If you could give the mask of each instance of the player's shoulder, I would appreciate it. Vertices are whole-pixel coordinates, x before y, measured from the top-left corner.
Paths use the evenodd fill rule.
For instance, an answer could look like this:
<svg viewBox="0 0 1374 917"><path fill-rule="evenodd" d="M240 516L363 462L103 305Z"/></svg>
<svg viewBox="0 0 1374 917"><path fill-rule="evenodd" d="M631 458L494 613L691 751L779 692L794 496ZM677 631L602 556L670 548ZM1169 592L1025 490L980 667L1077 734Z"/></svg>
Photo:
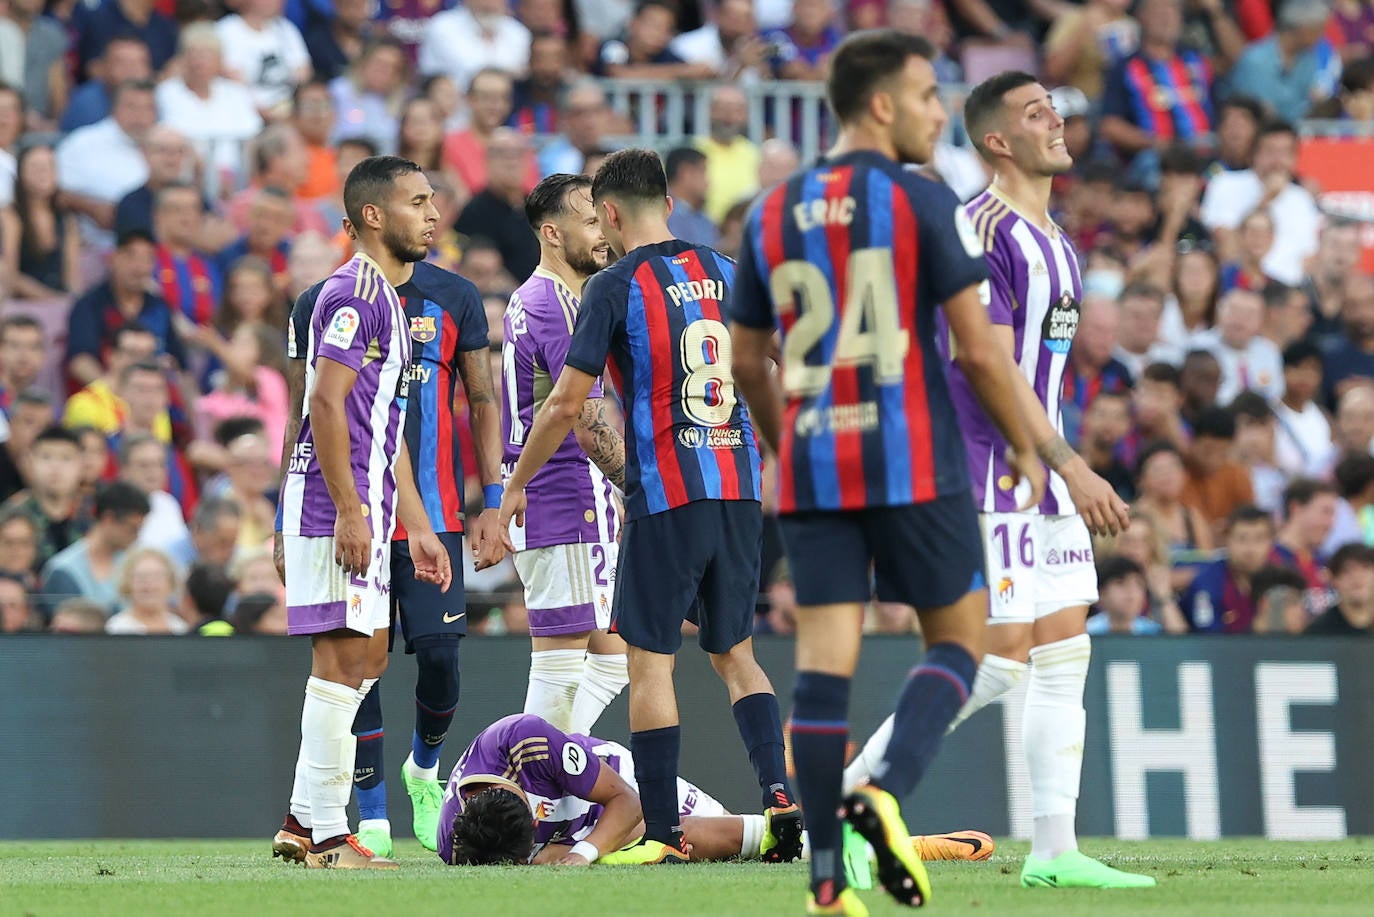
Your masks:
<svg viewBox="0 0 1374 917"><path fill-rule="evenodd" d="M584 285L581 300L584 307L600 298L611 296L623 296L633 280L635 273L646 258L641 248L628 253L614 263L592 275Z"/></svg>
<svg viewBox="0 0 1374 917"><path fill-rule="evenodd" d="M984 251L991 252L997 249L1001 240L1023 220L1010 203L989 188L971 200L962 208L972 229Z"/></svg>
<svg viewBox="0 0 1374 917"><path fill-rule="evenodd" d="M415 263L411 282L432 301L444 308L451 309L460 305L466 300L470 299L480 302L480 292L474 283L461 275L426 261Z"/></svg>
<svg viewBox="0 0 1374 917"><path fill-rule="evenodd" d="M359 253L335 270L323 283L317 300L333 304L346 304L354 307L375 305L380 301L383 291L389 284L380 267L371 259Z"/></svg>

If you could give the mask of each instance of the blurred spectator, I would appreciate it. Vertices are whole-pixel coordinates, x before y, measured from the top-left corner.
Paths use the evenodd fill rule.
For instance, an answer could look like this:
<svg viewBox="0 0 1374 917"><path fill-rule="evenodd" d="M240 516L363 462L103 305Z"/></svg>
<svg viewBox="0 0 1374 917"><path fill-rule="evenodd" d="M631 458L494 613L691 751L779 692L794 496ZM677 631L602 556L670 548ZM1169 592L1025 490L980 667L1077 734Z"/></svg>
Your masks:
<svg viewBox="0 0 1374 917"><path fill-rule="evenodd" d="M1138 378L1146 366L1167 356L1166 350L1159 345L1159 331L1165 303L1165 293L1157 287L1146 283L1132 283L1125 287L1117 301L1119 317L1116 346L1112 352L1112 358L1125 369L1131 379Z"/></svg>
<svg viewBox="0 0 1374 917"><path fill-rule="evenodd" d="M299 86L293 96L292 124L296 129L306 149L305 179L297 186L296 195L304 201L318 201L341 194L342 182L338 174L338 150L330 141L334 130L335 114L333 101L327 83L316 79Z"/></svg>
<svg viewBox="0 0 1374 917"><path fill-rule="evenodd" d="M515 18L523 24L534 34L552 34L566 38L569 34L570 28L568 20L569 6L562 0L516 0Z"/></svg>
<svg viewBox="0 0 1374 917"><path fill-rule="evenodd" d="M0 83L0 207L6 207L12 204L16 166L17 141L25 129L25 118L23 98L17 89ZM5 277L0 273L0 284L4 283Z"/></svg>
<svg viewBox="0 0 1374 917"><path fill-rule="evenodd" d="M1262 101L1285 121L1296 122L1307 116L1310 105L1335 95L1341 71L1340 55L1324 36L1331 17L1331 8L1327 0L1286 0L1277 9L1276 29L1273 34L1246 47L1228 76L1227 83Z"/></svg>
<svg viewBox="0 0 1374 917"><path fill-rule="evenodd" d="M817 82L823 80L828 69L829 58L843 37L838 18L838 9L832 0L793 0L791 24L785 29L766 32L763 37L770 47L770 65L776 78Z"/></svg>
<svg viewBox="0 0 1374 917"><path fill-rule="evenodd" d="M472 120L466 130L448 135L444 143L444 154L449 167L471 197L488 188L490 147L510 116L513 104L513 82L510 74L494 69L482 69L472 78L467 97ZM536 162L526 143L522 139L521 180L522 193L531 189L538 182Z"/></svg>
<svg viewBox="0 0 1374 917"><path fill-rule="evenodd" d="M561 132L540 150L538 162L541 174L545 176L559 172L575 174L586 172L586 158L593 152L603 148L610 111L604 92L595 81L586 80L573 84L567 89L560 107L559 128Z"/></svg>
<svg viewBox="0 0 1374 917"><path fill-rule="evenodd" d="M302 293L321 278L326 277L344 260L344 253L321 234L308 233L296 237L288 262L289 287L287 299L281 299L273 296L267 300L268 308L261 313L266 318L258 319L279 330L285 322L285 318L275 318L289 313L288 307ZM267 278L269 293L272 287L269 269L258 276Z"/></svg>
<svg viewBox="0 0 1374 917"><path fill-rule="evenodd" d="M515 131L504 127L494 131L487 146L487 184L465 207L455 226L459 233L468 236L483 235L491 239L500 251L503 265L511 277L528 277L538 263L539 255L538 241L530 230L523 211L525 195L528 187L526 166L530 155L527 138Z"/></svg>
<svg viewBox="0 0 1374 917"><path fill-rule="evenodd" d="M1348 387L1338 399L1333 432L1338 451L1343 454L1347 452L1369 453L1374 451L1374 386L1362 384Z"/></svg>
<svg viewBox="0 0 1374 917"><path fill-rule="evenodd" d="M1236 435L1236 420L1231 411L1223 406L1202 410L1194 420L1191 441L1186 453L1187 480L1180 498L1182 502L1197 508L1219 534L1233 512L1241 506L1254 504L1254 495L1247 468L1231 457Z"/></svg>
<svg viewBox="0 0 1374 917"><path fill-rule="evenodd" d="M1227 522L1225 538L1226 557L1201 567L1182 595L1179 604L1192 632L1237 634L1251 632L1256 612L1255 597L1251 589L1252 579L1265 565L1274 543L1273 521L1265 512L1254 506L1243 506L1235 510Z"/></svg>
<svg viewBox="0 0 1374 917"><path fill-rule="evenodd" d="M119 578L119 595L127 605L124 610L110 618L106 626L106 633L121 635L185 634L189 629L188 623L171 609L179 605L178 598L179 588L178 573L172 560L165 554L152 548L135 548L128 555Z"/></svg>
<svg viewBox="0 0 1374 917"><path fill-rule="evenodd" d="M528 67L531 35L528 28L508 13L508 0L466 0L465 5L437 13L429 20L418 54L419 71L426 75L445 74L461 89L466 89L476 72L488 68L499 69L515 76L522 76Z"/></svg>
<svg viewBox="0 0 1374 917"><path fill-rule="evenodd" d="M1131 425L1129 396L1124 392L1103 392L1097 394L1083 414L1080 437L1077 443L1077 450L1091 469L1109 483L1125 501L1130 502L1135 498L1134 474L1116 455L1116 447L1129 433Z"/></svg>
<svg viewBox="0 0 1374 917"><path fill-rule="evenodd" d="M1140 24L1140 50L1113 65L1107 73L1102 103L1101 137L1127 159L1135 160L1136 175L1145 179L1156 170L1151 157L1138 157L1143 152L1164 149L1176 139L1197 145L1213 130L1212 97L1213 66L1200 53L1180 47L1183 25L1182 0L1140 0L1135 14ZM1172 91L1158 91L1159 86L1170 86Z"/></svg>
<svg viewBox="0 0 1374 917"><path fill-rule="evenodd" d="M1154 242L1143 257L1132 264L1133 274L1161 286L1169 285L1180 245L1210 245L1210 231L1196 217L1204 186L1202 159L1191 147L1177 142L1160 153L1160 176L1158 196L1158 219L1145 235Z"/></svg>
<svg viewBox="0 0 1374 917"><path fill-rule="evenodd" d="M1254 598L1256 615L1253 624L1253 632L1259 634L1292 635L1302 633L1308 622L1303 600L1304 583L1300 575L1294 571L1270 564L1262 568L1251 578L1251 593Z"/></svg>
<svg viewBox="0 0 1374 917"><path fill-rule="evenodd" d="M795 591L788 564L785 558L778 561L766 586L767 602L766 611L755 619L755 632L779 634L795 634L797 605Z"/></svg>
<svg viewBox="0 0 1374 917"><path fill-rule="evenodd" d="M186 619L191 629L201 636L229 636L235 633L234 627L226 618L233 588L232 580L222 568L204 564L195 564L187 571L182 598L181 616Z"/></svg>
<svg viewBox="0 0 1374 917"><path fill-rule="evenodd" d="M32 520L38 532L37 548L33 561L33 569L36 573L55 555L81 537L90 526L90 516L80 504L80 443L75 433L52 425L38 434L26 458L24 470L30 487L10 499L5 506L25 515Z"/></svg>
<svg viewBox="0 0 1374 917"><path fill-rule="evenodd" d="M155 199L154 220L156 247L153 279L163 299L173 311L173 321L181 328L191 325L206 325L214 319L222 293L223 278L213 259L195 249L202 234L203 206L200 190L189 184L171 184L159 190Z"/></svg>
<svg viewBox="0 0 1374 917"><path fill-rule="evenodd" d="M1276 537L1272 555L1273 562L1297 571L1304 577L1308 587L1306 601L1309 617L1315 617L1329 606L1328 577L1319 553L1334 524L1338 498L1334 484L1300 477L1290 483L1283 495L1284 516Z"/></svg>
<svg viewBox="0 0 1374 917"><path fill-rule="evenodd" d="M334 78L329 85L334 102L336 115L333 139L335 143L345 137L365 136L372 140L383 153L395 152L399 123L399 115L406 88L406 65L403 46L396 39L385 36L369 42L346 72Z"/></svg>
<svg viewBox="0 0 1374 917"><path fill-rule="evenodd" d="M467 124L468 115L463 94L449 77L442 75L423 76L419 82L419 94L431 100L438 108L442 117L446 131L462 130Z"/></svg>
<svg viewBox="0 0 1374 917"><path fill-rule="evenodd" d="M148 81L153 78L155 69L152 63L148 45L136 34L125 32L110 36L88 76L71 94L60 120L60 129L64 134L109 118L112 108L114 90L123 83Z"/></svg>
<svg viewBox="0 0 1374 917"><path fill-rule="evenodd" d="M111 336L104 371L67 400L62 421L69 428L90 427L108 436L121 430L129 407L119 394L120 380L126 368L137 363L156 359L158 344L156 335L136 321L130 321L116 328ZM155 424L156 437L161 442L169 442L171 438L171 421L165 414Z"/></svg>
<svg viewBox="0 0 1374 917"><path fill-rule="evenodd" d="M962 66L950 56L955 49L956 36L944 3L940 0L888 0L885 11L887 26L909 34L922 36L931 42L936 52L932 65L941 84L963 82Z"/></svg>
<svg viewBox="0 0 1374 917"><path fill-rule="evenodd" d="M1189 348L1193 336L1210 328L1214 320L1219 288L1219 264L1210 244L1186 240L1177 244L1171 286L1171 296L1166 302L1160 329L1160 342L1175 356L1173 361L1178 362Z"/></svg>
<svg viewBox="0 0 1374 917"><path fill-rule="evenodd" d="M1102 96L1104 71L1137 51L1140 39L1138 23L1128 15L1130 0L1089 0L1083 6L1070 8L1055 19L1048 32L1044 45L1043 76L1049 85L1073 85L1090 98L1096 99Z"/></svg>
<svg viewBox="0 0 1374 917"><path fill-rule="evenodd" d="M81 598L72 598L61 603L55 609L49 629L53 634L101 634L105 633L106 616L100 605Z"/></svg>
<svg viewBox="0 0 1374 917"><path fill-rule="evenodd" d="M184 567L196 561L227 569L238 543L238 535L241 514L239 508L231 499L220 497L208 497L198 505L190 523L192 550L189 557L180 558Z"/></svg>
<svg viewBox="0 0 1374 917"><path fill-rule="evenodd" d="M1180 392L1183 398L1182 414L1184 421L1190 425L1199 413L1217 405L1220 401L1218 394L1222 379L1222 371L1217 357L1211 351L1199 349L1189 351L1185 356L1179 375Z"/></svg>
<svg viewBox="0 0 1374 917"><path fill-rule="evenodd" d="M1347 279L1354 274L1361 260L1360 227L1355 221L1339 217L1328 217L1319 234L1316 252L1308 262L1306 275L1301 285L1313 304L1314 312L1313 336L1322 337L1341 333L1340 317L1344 301Z"/></svg>
<svg viewBox="0 0 1374 917"><path fill-rule="evenodd" d="M432 183L438 182L447 186L451 195L466 194L466 187L459 177L451 169L444 155L444 136L443 123L437 107L432 100L422 96L411 98L404 106L399 121L397 154L418 164L429 176ZM466 196L458 205L466 203Z"/></svg>
<svg viewBox="0 0 1374 917"><path fill-rule="evenodd" d="M502 301L500 311L504 312L505 300L516 286L513 276L505 270L500 249L488 238L479 235L469 237L464 245L459 273L476 285L483 298L494 297ZM495 325L501 325L499 320Z"/></svg>
<svg viewBox="0 0 1374 917"><path fill-rule="evenodd" d="M287 634L287 616L285 604L273 596L261 593L250 593L236 597L232 619L233 632L238 635L263 635L278 636Z"/></svg>
<svg viewBox="0 0 1374 917"><path fill-rule="evenodd" d="M1241 289L1233 289L1222 296L1218 302L1216 327L1193 336L1193 346L1211 353L1216 358L1221 370L1220 384L1215 397L1216 403L1228 404L1242 391L1250 390L1257 391L1269 399L1277 399L1283 392L1282 357L1274 343L1261 335L1265 312L1264 299L1257 293Z"/></svg>
<svg viewBox="0 0 1374 917"><path fill-rule="evenodd" d="M1275 230L1272 216L1266 210L1256 209L1241 219L1235 239L1235 259L1222 265L1219 284L1222 295L1233 289L1260 292L1271 282L1264 270L1263 262L1274 243Z"/></svg>
<svg viewBox="0 0 1374 917"><path fill-rule="evenodd" d="M254 434L236 437L227 447L228 459L225 478L221 490L208 492L206 496L220 496L233 502L239 510L239 521L236 546L244 550L259 548L272 538L276 509L266 495L275 489L277 482L278 458L281 454L280 445L274 453L266 437Z"/></svg>
<svg viewBox="0 0 1374 917"><path fill-rule="evenodd" d="M678 8L672 0L639 0L622 36L602 42L591 69L594 75L630 80L707 80L715 74L709 63L685 63L669 46L678 31Z"/></svg>
<svg viewBox="0 0 1374 917"><path fill-rule="evenodd" d="M268 595L278 600L284 600L285 589L277 573L270 549L260 546L238 551L228 571L236 592L241 595L260 594Z"/></svg>
<svg viewBox="0 0 1374 917"><path fill-rule="evenodd" d="M567 41L564 36L551 32L535 33L531 40L528 77L514 82L513 106L508 125L527 134L555 134L559 127L559 101L567 86L568 63Z"/></svg>
<svg viewBox="0 0 1374 917"><path fill-rule="evenodd" d="M793 144L780 138L770 138L759 145L758 188L763 191L791 177L800 167L799 153Z"/></svg>
<svg viewBox="0 0 1374 917"><path fill-rule="evenodd" d="M1212 531L1205 518L1197 508L1181 501L1188 481L1182 452L1173 443L1158 441L1145 447L1140 454L1136 475L1137 505L1146 510L1157 520L1160 531L1168 544L1171 555L1211 551L1214 544Z"/></svg>
<svg viewBox="0 0 1374 917"><path fill-rule="evenodd" d="M117 579L125 553L133 546L149 512L149 500L135 485L115 480L98 488L95 499L94 521L84 536L49 560L42 570L42 591L44 605L50 609L69 597L84 597L100 604L112 615L119 599Z"/></svg>
<svg viewBox="0 0 1374 917"><path fill-rule="evenodd" d="M593 56L600 42L622 33L634 12L636 0L571 0L571 7L576 11L576 19L585 37L590 43ZM788 0L772 0L777 3L785 4Z"/></svg>
<svg viewBox="0 0 1374 917"><path fill-rule="evenodd" d="M42 625L32 606L27 588L19 578L0 572L0 634L10 634L42 631Z"/></svg>
<svg viewBox="0 0 1374 917"><path fill-rule="evenodd" d="M47 360L47 347L42 325L33 316L15 312L0 319L0 413L8 413L16 396L34 386Z"/></svg>
<svg viewBox="0 0 1374 917"><path fill-rule="evenodd" d="M1117 343L1119 313L1116 303L1098 294L1085 294L1079 308L1078 322L1065 368L1060 401L1064 414L1064 434L1070 442L1077 442L1082 414L1100 392L1127 392L1133 386L1129 370L1112 356Z"/></svg>
<svg viewBox="0 0 1374 917"><path fill-rule="evenodd" d="M153 334L157 342L157 355L167 355L179 366L184 364L182 345L173 325L171 309L163 299L148 290L155 265L155 245L148 235L136 230L122 234L111 258L108 278L78 299L72 308L66 350L67 373L80 385L89 384L104 375L102 364L114 342L115 332L126 323L135 322Z"/></svg>
<svg viewBox="0 0 1374 917"><path fill-rule="evenodd" d="M1148 598L1143 569L1134 561L1120 556L1104 559L1097 567L1099 597L1093 615L1087 620L1086 629L1090 635L1114 634L1155 635L1162 633L1161 624L1147 616Z"/></svg>
<svg viewBox="0 0 1374 917"><path fill-rule="evenodd" d="M223 58L220 34L210 22L195 22L184 27L179 40L181 66L179 74L158 84L156 98L161 121L196 143L201 159L235 175L242 165L242 144L258 134L263 124L252 94L244 83L223 76Z"/></svg>
<svg viewBox="0 0 1374 917"><path fill-rule="evenodd" d="M1345 526L1348 535L1364 544L1374 546L1374 457L1366 453L1349 453L1336 464L1333 475L1348 515ZM1342 511L1338 509L1335 528L1342 528Z"/></svg>
<svg viewBox="0 0 1374 917"><path fill-rule="evenodd" d="M81 448L81 492L83 501L93 501L97 486L108 477L112 457L109 449L107 436L89 425L72 428L77 435Z"/></svg>
<svg viewBox="0 0 1374 917"><path fill-rule="evenodd" d="M1307 341L1297 341L1285 348L1282 355L1284 388L1283 396L1272 403L1278 423L1276 438L1276 455L1279 468L1289 477L1320 477L1326 474L1335 459L1332 427L1329 417L1314 400L1321 394L1323 365L1321 350Z"/></svg>
<svg viewBox="0 0 1374 917"><path fill-rule="evenodd" d="M8 6L0 3L0 84L12 87L17 93L23 85L25 65L25 35L16 23L8 18Z"/></svg>
<svg viewBox="0 0 1374 917"><path fill-rule="evenodd" d="M1266 209L1273 220L1274 242L1263 261L1265 275L1288 284L1297 285L1303 277L1305 262L1316 249L1321 214L1310 191L1295 182L1294 173L1297 161L1298 137L1292 126L1283 122L1269 122L1262 126L1256 141L1252 169L1220 173L1212 178L1202 199L1201 220L1212 230L1220 254L1226 259L1234 258L1240 248L1236 230L1244 217L1257 209Z"/></svg>
<svg viewBox="0 0 1374 917"><path fill-rule="evenodd" d="M149 507L146 518L137 538L137 543L142 546L157 548L175 556L186 551L189 546L190 535L180 503L168 492L168 455L165 445L154 437L138 434L122 439L119 457L119 474L121 480L139 489L147 497Z"/></svg>
<svg viewBox="0 0 1374 917"><path fill-rule="evenodd" d="M715 6L711 20L697 29L680 34L669 43L669 50L686 63L707 65L712 68L713 76L730 81L758 81L771 49L769 40L759 35L756 28L753 0L720 0Z"/></svg>
<svg viewBox="0 0 1374 917"><path fill-rule="evenodd" d="M332 18L318 19L305 31L304 38L315 77L327 81L343 75L362 53L367 42L376 36L377 31L372 22L374 4L366 0L334 0ZM393 3L377 5L383 10L391 11Z"/></svg>
<svg viewBox="0 0 1374 917"><path fill-rule="evenodd" d="M284 0L240 0L236 11L218 20L215 25L223 44L225 75L247 85L260 112L268 120L278 120L286 116L288 103L296 87L311 77L310 56L297 25L282 16Z"/></svg>
<svg viewBox="0 0 1374 917"><path fill-rule="evenodd" d="M1117 166L1101 160L1088 160L1075 170L1067 190L1056 203L1062 208L1054 217L1088 261L1101 256L1106 237L1106 222L1116 178ZM1118 278L1113 290L1102 289L1100 278L1087 276L1086 270L1083 279L1085 291L1103 292L1109 295L1117 295L1124 284L1124 275Z"/></svg>
<svg viewBox="0 0 1374 917"><path fill-rule="evenodd" d="M739 87L729 84L721 84L712 89L709 105L709 134L696 139L696 146L707 156L707 179L708 187L705 212L717 225L731 206L740 200L750 197L758 191L759 148L746 136L749 114L749 98Z"/></svg>
<svg viewBox="0 0 1374 917"><path fill-rule="evenodd" d="M406 50L408 63L414 65L430 19L440 11L449 10L458 5L458 0L392 0L392 2L377 4L365 4L364 9L377 21L383 24L388 33L401 40Z"/></svg>
<svg viewBox="0 0 1374 917"><path fill-rule="evenodd" d="M1351 544L1343 547L1333 556L1331 565L1332 581L1336 593L1335 604L1310 623L1303 633L1324 636L1369 636L1374 633L1374 548L1361 544Z"/></svg>
<svg viewBox="0 0 1374 917"><path fill-rule="evenodd" d="M1235 462L1247 469L1255 504L1276 518L1282 513L1282 494L1289 477L1280 466L1277 445L1278 423L1273 409L1264 397L1254 392L1243 392L1231 403L1230 410L1234 417L1236 432L1232 454Z"/></svg>
<svg viewBox="0 0 1374 917"><path fill-rule="evenodd" d="M32 516L12 506L0 507L0 574L17 578L28 587L34 587L37 583L35 570L39 536L39 527Z"/></svg>
<svg viewBox="0 0 1374 917"><path fill-rule="evenodd" d="M1107 550L1095 545L1095 553L1102 557L1117 556L1134 561L1143 570L1151 617L1158 621L1167 633L1182 633L1187 631L1187 625L1177 604L1173 583L1174 577L1170 564L1169 548L1154 516L1149 511L1134 505L1129 512L1130 526L1116 537ZM1190 573L1182 582L1192 577Z"/></svg>
<svg viewBox="0 0 1374 917"><path fill-rule="evenodd" d="M160 366L150 362L136 362L124 368L118 380L119 393L127 406L120 429L109 437L110 449L118 456L123 440L140 434L152 436L162 442L167 453L168 490L182 506L184 512L190 512L196 504L198 489L191 467L183 450L183 442L175 436L168 443L158 435L161 422L167 415L170 398L168 375Z"/></svg>
<svg viewBox="0 0 1374 917"><path fill-rule="evenodd" d="M1339 396L1350 386L1374 384L1374 276L1361 273L1353 273L1347 277L1341 311L1343 335L1331 338L1325 353L1324 370L1324 383L1328 402Z"/></svg>
<svg viewBox="0 0 1374 917"><path fill-rule="evenodd" d="M191 176L194 159L193 151L187 139L176 129L162 124L154 124L143 137L141 148L147 167L146 181L123 196L115 207L114 226L116 235L135 230L151 235L154 229L153 217L156 194L165 187L186 183Z"/></svg>
<svg viewBox="0 0 1374 917"><path fill-rule="evenodd" d="M1117 458L1129 467L1136 467L1143 448L1156 441L1169 442L1180 448L1187 443L1187 431L1181 415L1182 403L1181 374L1178 368L1168 363L1152 363L1146 367L1131 394L1133 425L1131 431L1117 446Z"/></svg>
<svg viewBox="0 0 1374 917"><path fill-rule="evenodd" d="M267 323L279 329L285 325L288 312L286 299L277 292L277 279L271 265L259 257L248 255L235 262L226 277L224 299L216 317L216 328L226 337L232 335L244 323ZM309 283L318 281L318 276Z"/></svg>
<svg viewBox="0 0 1374 917"><path fill-rule="evenodd" d="M293 212L299 216L299 202L293 202L287 192L277 187L268 186L257 190L247 212L246 231L238 240L221 251L218 256L221 270L228 273L238 261L247 256L256 257L269 265L277 294L284 296L288 280L288 263L291 244ZM322 228L311 228L305 232L322 232ZM314 220L323 225L317 213Z"/></svg>
<svg viewBox="0 0 1374 917"><path fill-rule="evenodd" d="M45 0L9 0L10 18L24 34L24 73L22 87L31 129L48 130L55 128L57 115L63 110L68 98L68 77L64 60L68 43L68 35L55 20L44 15Z"/></svg>
<svg viewBox="0 0 1374 917"><path fill-rule="evenodd" d="M226 206L226 215L241 232L249 229L252 207L260 198L259 192L266 188L278 189L293 206L294 214L290 230L295 233L310 231L325 232L329 231L310 202L301 197L299 190L306 182L311 164L307 149L300 133L291 124L274 124L265 129L252 144L253 178L248 187L233 197Z"/></svg>
<svg viewBox="0 0 1374 917"><path fill-rule="evenodd" d="M669 229L677 238L696 244L715 247L718 241L717 227L702 211L707 195L706 155L693 147L680 147L670 151L665 158L665 170L672 207L668 220Z"/></svg>
<svg viewBox="0 0 1374 917"><path fill-rule="evenodd" d="M1209 172L1211 178L1222 172L1238 172L1250 169L1253 161L1254 148L1260 127L1265 119L1264 110L1258 102L1246 95L1232 94L1218 104L1215 160Z"/></svg>
<svg viewBox="0 0 1374 917"><path fill-rule="evenodd" d="M61 205L82 215L82 235L87 244L108 245L114 224L115 206L123 197L146 182L149 172L141 147L147 134L157 120L153 85L148 82L125 82L115 86L110 117L69 133L57 146L57 174Z"/></svg>
<svg viewBox="0 0 1374 917"><path fill-rule="evenodd" d="M161 71L176 54L177 24L155 9L155 0L106 0L95 4L77 4L71 22L76 38L76 54L79 65L78 76L99 76L98 67L93 67L93 62L104 57L108 47L116 36L134 36L148 48L152 71Z"/></svg>
<svg viewBox="0 0 1374 917"><path fill-rule="evenodd" d="M0 500L7 500L28 486L31 480L32 465L29 460L33 444L39 434L54 423L54 407L49 393L35 389L28 389L15 396L9 408L9 437L0 447Z"/></svg>
<svg viewBox="0 0 1374 917"><path fill-rule="evenodd" d="M1364 57L1347 62L1341 75L1339 92L1336 97L1314 104L1307 117L1313 118L1367 123L1374 119L1374 57ZM1369 10L1369 6L1361 4L1363 9ZM1374 11L1370 15L1374 19Z"/></svg>
<svg viewBox="0 0 1374 917"><path fill-rule="evenodd" d="M1302 289L1271 280L1262 290L1266 313L1261 334L1282 351L1291 344L1308 339L1313 323L1313 313L1310 300Z"/></svg>
<svg viewBox="0 0 1374 917"><path fill-rule="evenodd" d="M216 376L213 389L198 400L198 421L213 424L234 417L253 417L262 420L266 431L266 441L273 454L281 455L288 405L285 371L285 355L280 331L266 323L256 321L240 323L226 342L215 332L211 349L224 368Z"/></svg>

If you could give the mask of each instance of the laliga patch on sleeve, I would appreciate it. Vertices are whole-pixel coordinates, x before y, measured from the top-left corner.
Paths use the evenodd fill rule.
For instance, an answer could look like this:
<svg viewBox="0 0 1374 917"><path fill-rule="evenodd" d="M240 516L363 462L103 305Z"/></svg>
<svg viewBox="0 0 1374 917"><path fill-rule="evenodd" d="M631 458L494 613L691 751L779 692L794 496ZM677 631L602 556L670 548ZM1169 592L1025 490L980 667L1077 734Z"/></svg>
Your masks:
<svg viewBox="0 0 1374 917"><path fill-rule="evenodd" d="M568 742L563 746L561 758L564 769L570 775L574 776L581 775L587 767L587 753L583 748L572 742Z"/></svg>
<svg viewBox="0 0 1374 917"><path fill-rule="evenodd" d="M300 357L297 348L297 339L296 326L294 321L288 321L288 330L287 355L289 359L296 359Z"/></svg>
<svg viewBox="0 0 1374 917"><path fill-rule="evenodd" d="M963 206L956 206L954 219L957 232L960 240L967 254L972 258L980 257L983 253L983 247Z"/></svg>
<svg viewBox="0 0 1374 917"><path fill-rule="evenodd" d="M352 307L344 307L335 313L322 339L323 343L342 349L348 349L352 344L360 325L360 318L357 310Z"/></svg>

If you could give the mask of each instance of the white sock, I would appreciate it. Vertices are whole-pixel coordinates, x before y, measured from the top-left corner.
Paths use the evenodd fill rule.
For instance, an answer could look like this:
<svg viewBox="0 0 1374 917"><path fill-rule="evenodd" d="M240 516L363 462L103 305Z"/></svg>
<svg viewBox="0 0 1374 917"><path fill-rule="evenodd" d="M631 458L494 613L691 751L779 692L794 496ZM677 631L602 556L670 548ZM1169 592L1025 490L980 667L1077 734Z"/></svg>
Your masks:
<svg viewBox="0 0 1374 917"><path fill-rule="evenodd" d="M589 654L584 659L581 681L572 702L569 732L588 735L605 709L628 684L628 663L626 654Z"/></svg>
<svg viewBox="0 0 1374 917"><path fill-rule="evenodd" d="M946 736L973 714L1015 687L1028 669L1026 663L986 653L982 659L968 700L958 713L947 729Z"/></svg>
<svg viewBox="0 0 1374 917"><path fill-rule="evenodd" d="M586 655L584 650L547 650L532 652L528 687L524 713L538 715L560 730L566 732L570 731L573 701L583 674L583 661Z"/></svg>
<svg viewBox="0 0 1374 917"><path fill-rule="evenodd" d="M1031 786L1033 824L1031 857L1050 860L1077 847L1074 823L1079 790L1085 732L1083 695L1091 654L1091 643L1086 633L1031 649L1031 669L1023 719L1023 742Z"/></svg>
<svg viewBox="0 0 1374 917"><path fill-rule="evenodd" d="M439 768L437 764L429 768L421 768L414 761L412 752L407 758L403 765L403 771L409 775L412 779L421 779L431 781L438 781L438 776Z"/></svg>
<svg viewBox="0 0 1374 917"><path fill-rule="evenodd" d="M358 700L360 704L379 681L379 678L365 678L362 682L358 690Z"/></svg>
<svg viewBox="0 0 1374 917"><path fill-rule="evenodd" d="M359 689L311 676L307 683L302 718L302 738L313 840L317 843L349 833L346 807L351 794L357 741L350 730L359 704Z"/></svg>
<svg viewBox="0 0 1374 917"><path fill-rule="evenodd" d="M762 815L747 814L739 816L743 821L743 837L741 845L740 857L744 859L758 859L761 855L761 845L766 829L766 818Z"/></svg>
<svg viewBox="0 0 1374 917"><path fill-rule="evenodd" d="M842 790L846 795L862 783L866 782L878 765L883 759L892 734L895 714L890 714L867 741L851 763L845 769L843 776Z"/></svg>
<svg viewBox="0 0 1374 917"><path fill-rule="evenodd" d="M304 742L302 741L295 768L289 809L291 813L302 827L309 829L312 825L305 758Z"/></svg>

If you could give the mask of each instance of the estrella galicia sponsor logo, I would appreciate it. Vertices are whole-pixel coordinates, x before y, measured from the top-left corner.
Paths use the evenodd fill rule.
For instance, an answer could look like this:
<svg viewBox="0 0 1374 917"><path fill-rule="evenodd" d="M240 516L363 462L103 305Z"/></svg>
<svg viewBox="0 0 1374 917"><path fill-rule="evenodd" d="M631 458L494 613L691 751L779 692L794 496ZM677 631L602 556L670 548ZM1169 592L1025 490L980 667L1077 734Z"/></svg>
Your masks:
<svg viewBox="0 0 1374 917"><path fill-rule="evenodd" d="M1045 318L1042 328L1042 339L1045 347L1055 354L1068 354L1078 327L1081 309L1080 304L1071 293L1066 291L1051 307Z"/></svg>
<svg viewBox="0 0 1374 917"><path fill-rule="evenodd" d="M684 447L691 449L710 448L710 449L743 447L745 443L742 429L728 427L716 427L708 428L696 426L690 426L679 429L677 436L679 443Z"/></svg>

